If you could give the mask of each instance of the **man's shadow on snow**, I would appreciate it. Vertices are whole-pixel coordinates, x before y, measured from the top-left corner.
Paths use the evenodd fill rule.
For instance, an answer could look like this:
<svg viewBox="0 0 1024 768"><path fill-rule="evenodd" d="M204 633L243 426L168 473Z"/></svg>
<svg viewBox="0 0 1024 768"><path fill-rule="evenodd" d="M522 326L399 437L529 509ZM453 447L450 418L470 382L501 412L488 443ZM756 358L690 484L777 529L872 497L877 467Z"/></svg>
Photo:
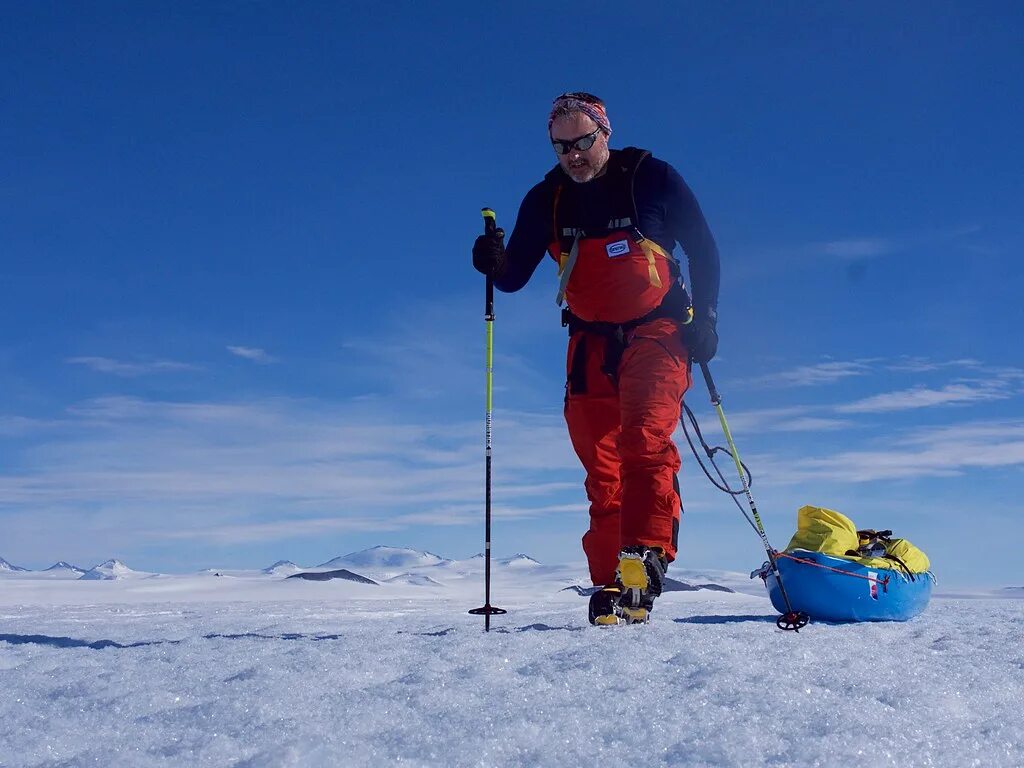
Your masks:
<svg viewBox="0 0 1024 768"><path fill-rule="evenodd" d="M743 623L751 622L756 623L774 623L776 617L764 615L705 615L703 616L693 616L673 619L674 623L687 624L696 624L705 625Z"/></svg>
<svg viewBox="0 0 1024 768"><path fill-rule="evenodd" d="M143 641L131 643L121 643L110 640L89 641L68 637L37 635L24 635L0 634L0 642L4 642L14 645L24 645L31 644L42 645L60 649L85 648L100 650L109 648L124 649L167 644L172 645L181 643L183 640L169 640Z"/></svg>
<svg viewBox="0 0 1024 768"><path fill-rule="evenodd" d="M182 643L183 639L170 639L122 643L107 639L94 641L58 636L0 634L0 642L6 642L12 645L21 645L36 644L61 649L85 648L100 650L111 648L118 649L127 649L160 645L176 645ZM316 641L341 639L342 635L335 634L321 634L313 635L301 633L287 633L276 635L271 635L256 633L248 633L226 634L212 633L201 636L207 640L224 639L231 640L255 638L259 639L295 641L300 640L309 640Z"/></svg>

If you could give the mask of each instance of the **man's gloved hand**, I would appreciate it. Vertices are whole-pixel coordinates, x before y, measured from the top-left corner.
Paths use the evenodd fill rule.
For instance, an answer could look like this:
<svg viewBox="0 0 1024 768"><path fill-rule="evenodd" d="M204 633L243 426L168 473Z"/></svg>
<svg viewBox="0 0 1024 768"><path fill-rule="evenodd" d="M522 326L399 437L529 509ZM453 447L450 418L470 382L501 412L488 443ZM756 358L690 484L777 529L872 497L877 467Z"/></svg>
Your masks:
<svg viewBox="0 0 1024 768"><path fill-rule="evenodd" d="M711 308L699 311L695 310L694 316L691 322L683 327L683 339L689 350L692 361L698 363L705 363L713 359L717 351L718 337L716 328L717 322L717 312Z"/></svg>
<svg viewBox="0 0 1024 768"><path fill-rule="evenodd" d="M505 264L504 233L503 229L498 228L492 233L479 236L475 241L472 252L473 256L473 265L476 270L487 276L494 277L502 272Z"/></svg>

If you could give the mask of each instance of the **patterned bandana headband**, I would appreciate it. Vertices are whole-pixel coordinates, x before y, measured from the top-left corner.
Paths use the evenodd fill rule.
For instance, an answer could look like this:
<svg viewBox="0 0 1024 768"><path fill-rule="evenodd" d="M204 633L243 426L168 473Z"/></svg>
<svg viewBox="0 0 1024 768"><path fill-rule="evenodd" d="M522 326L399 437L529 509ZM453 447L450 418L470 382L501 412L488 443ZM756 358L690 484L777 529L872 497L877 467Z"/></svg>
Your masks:
<svg viewBox="0 0 1024 768"><path fill-rule="evenodd" d="M606 135L610 136L612 131L605 106L589 94L577 93L565 93L554 100L549 119L548 127L549 131L557 116L575 112L582 113L591 118L603 131Z"/></svg>

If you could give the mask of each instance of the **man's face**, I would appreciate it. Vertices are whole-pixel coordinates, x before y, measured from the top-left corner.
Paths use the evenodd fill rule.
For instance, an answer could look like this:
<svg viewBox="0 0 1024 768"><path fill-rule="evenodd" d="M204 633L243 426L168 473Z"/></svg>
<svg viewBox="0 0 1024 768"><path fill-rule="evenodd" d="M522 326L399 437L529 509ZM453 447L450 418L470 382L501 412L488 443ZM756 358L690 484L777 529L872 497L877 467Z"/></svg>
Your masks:
<svg viewBox="0 0 1024 768"><path fill-rule="evenodd" d="M565 154L557 154L559 164L568 176L578 183L587 183L603 172L609 158L608 140L602 131L598 131L593 146L586 150L579 150L574 147ZM594 132L599 127L590 117L582 113L574 113L556 118L550 129L550 139L566 142L571 142Z"/></svg>

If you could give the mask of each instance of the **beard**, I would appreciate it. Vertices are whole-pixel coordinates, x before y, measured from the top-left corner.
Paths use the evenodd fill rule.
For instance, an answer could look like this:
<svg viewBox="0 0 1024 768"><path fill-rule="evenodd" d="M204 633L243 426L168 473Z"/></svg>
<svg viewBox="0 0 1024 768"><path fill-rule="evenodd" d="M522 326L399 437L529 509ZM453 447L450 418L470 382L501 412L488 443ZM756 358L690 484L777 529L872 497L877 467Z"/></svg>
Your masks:
<svg viewBox="0 0 1024 768"><path fill-rule="evenodd" d="M587 183L599 175L605 170L610 152L605 146L601 151L590 157L583 157L578 161L569 160L562 166L565 172L575 183Z"/></svg>

